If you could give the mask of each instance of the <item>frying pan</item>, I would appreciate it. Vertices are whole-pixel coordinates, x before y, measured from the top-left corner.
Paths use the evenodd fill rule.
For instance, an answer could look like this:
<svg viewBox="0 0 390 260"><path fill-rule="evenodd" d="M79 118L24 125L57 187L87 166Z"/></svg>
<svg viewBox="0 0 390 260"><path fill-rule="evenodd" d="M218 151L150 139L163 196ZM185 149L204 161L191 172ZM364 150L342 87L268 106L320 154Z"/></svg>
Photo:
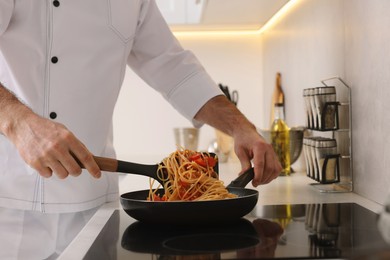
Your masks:
<svg viewBox="0 0 390 260"><path fill-rule="evenodd" d="M220 200L194 201L177 201L165 202L159 201L155 202L146 200L150 190L144 190L125 193L121 195L120 202L123 208L128 215L142 222L157 224L182 225L195 225L202 224L223 223L236 221L250 212L256 205L258 198L258 190L243 188L253 179L254 173L253 168L251 168L231 182L227 187L229 192L237 195L237 198L232 198ZM157 193L162 195L165 191L162 189L158 189Z"/></svg>
<svg viewBox="0 0 390 260"><path fill-rule="evenodd" d="M148 201L147 198L150 190L143 190L125 193L120 196L120 203L127 214L135 219L143 222L159 224L190 225L204 223L223 223L237 220L249 213L256 205L258 198L258 190L243 188L254 178L254 172L252 167L230 183L227 187L229 192L238 195L234 198L218 200L196 201L172 201L168 202L158 201ZM114 159L101 157L94 157L100 169L106 171L138 174L148 176L155 179L161 183L157 175L158 164L152 165L146 165L122 161ZM162 196L164 193L164 189L158 189L156 193ZM218 173L218 163L213 169Z"/></svg>

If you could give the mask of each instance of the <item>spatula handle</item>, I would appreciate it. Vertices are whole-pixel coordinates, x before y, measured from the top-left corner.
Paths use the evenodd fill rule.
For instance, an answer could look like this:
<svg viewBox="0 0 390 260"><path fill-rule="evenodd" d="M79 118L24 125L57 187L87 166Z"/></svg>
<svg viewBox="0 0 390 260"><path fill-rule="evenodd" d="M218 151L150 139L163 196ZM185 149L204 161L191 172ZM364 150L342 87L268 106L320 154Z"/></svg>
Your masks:
<svg viewBox="0 0 390 260"><path fill-rule="evenodd" d="M118 167L118 161L114 159L95 156L94 155L94 159L97 164L98 165L100 170L105 171L112 172L116 172ZM76 156L73 155L74 158L79 165L80 167L85 169L85 167Z"/></svg>
<svg viewBox="0 0 390 260"><path fill-rule="evenodd" d="M113 172L117 172L135 174L146 176L153 178L160 182L163 182L158 178L157 174L158 166L157 164L153 165L148 165L129 162L109 158L94 156L94 158L100 169L104 171Z"/></svg>
<svg viewBox="0 0 390 260"><path fill-rule="evenodd" d="M114 159L101 157L95 156L94 157L95 161L99 167L100 169L100 170L104 171L113 172L117 172L118 164L118 160Z"/></svg>

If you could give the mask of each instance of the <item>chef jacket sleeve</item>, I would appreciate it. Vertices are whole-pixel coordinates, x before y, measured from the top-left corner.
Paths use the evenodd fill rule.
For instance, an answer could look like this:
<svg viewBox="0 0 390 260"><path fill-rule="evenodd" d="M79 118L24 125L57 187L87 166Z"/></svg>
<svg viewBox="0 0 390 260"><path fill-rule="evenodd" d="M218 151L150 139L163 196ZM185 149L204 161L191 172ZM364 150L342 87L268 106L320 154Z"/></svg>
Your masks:
<svg viewBox="0 0 390 260"><path fill-rule="evenodd" d="M8 27L12 14L14 5L14 1L12 0L1 0L0 3L0 36L3 34Z"/></svg>
<svg viewBox="0 0 390 260"><path fill-rule="evenodd" d="M166 100L177 110L197 127L202 125L193 118L201 107L210 99L215 96L223 94L215 83L204 69L195 56L189 51L182 48L177 40L172 33L159 11L154 1L145 1L141 9L139 21L133 44L132 50L128 58L128 65L149 85L161 93Z"/></svg>

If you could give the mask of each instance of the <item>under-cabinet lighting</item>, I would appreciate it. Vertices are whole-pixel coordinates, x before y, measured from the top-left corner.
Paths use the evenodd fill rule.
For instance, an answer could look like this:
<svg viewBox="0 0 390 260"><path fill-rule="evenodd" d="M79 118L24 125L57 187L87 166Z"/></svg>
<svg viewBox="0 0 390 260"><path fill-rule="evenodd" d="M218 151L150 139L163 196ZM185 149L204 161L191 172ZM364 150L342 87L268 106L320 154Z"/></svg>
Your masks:
<svg viewBox="0 0 390 260"><path fill-rule="evenodd" d="M243 35L257 35L259 34L258 30L210 30L200 31L173 31L174 36L229 36L238 35L236 36Z"/></svg>
<svg viewBox="0 0 390 260"><path fill-rule="evenodd" d="M278 21L292 9L300 0L290 0L263 25L260 29L254 30L207 30L201 31L203 30L193 31L173 31L175 36L228 36L251 35L257 35L261 34L268 29Z"/></svg>

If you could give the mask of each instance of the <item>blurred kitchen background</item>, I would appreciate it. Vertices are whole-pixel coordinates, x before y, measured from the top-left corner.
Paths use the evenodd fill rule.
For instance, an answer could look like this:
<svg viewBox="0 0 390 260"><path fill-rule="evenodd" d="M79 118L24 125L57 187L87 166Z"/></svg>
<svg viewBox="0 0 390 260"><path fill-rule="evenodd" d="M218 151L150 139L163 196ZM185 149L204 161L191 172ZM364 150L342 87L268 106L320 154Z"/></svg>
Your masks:
<svg viewBox="0 0 390 260"><path fill-rule="evenodd" d="M277 71L282 74L282 84L285 95L286 122L290 127L306 125L304 102L302 94L303 89L321 86L321 80L335 76L342 78L351 88L352 98L352 140L354 192L383 205L390 183L390 136L390 117L388 112L390 107L390 54L390 1L386 0L199 0L159 0L158 4L178 39L185 48L192 50L215 81L239 92L238 108L259 128L269 128L271 101ZM160 95L150 88L128 68L114 116L114 142L119 159L149 163L157 162L176 149L173 128L191 126L189 122L171 107ZM205 125L200 130L198 150L206 150L215 136L215 130ZM305 170L301 159L293 166L296 171Z"/></svg>

